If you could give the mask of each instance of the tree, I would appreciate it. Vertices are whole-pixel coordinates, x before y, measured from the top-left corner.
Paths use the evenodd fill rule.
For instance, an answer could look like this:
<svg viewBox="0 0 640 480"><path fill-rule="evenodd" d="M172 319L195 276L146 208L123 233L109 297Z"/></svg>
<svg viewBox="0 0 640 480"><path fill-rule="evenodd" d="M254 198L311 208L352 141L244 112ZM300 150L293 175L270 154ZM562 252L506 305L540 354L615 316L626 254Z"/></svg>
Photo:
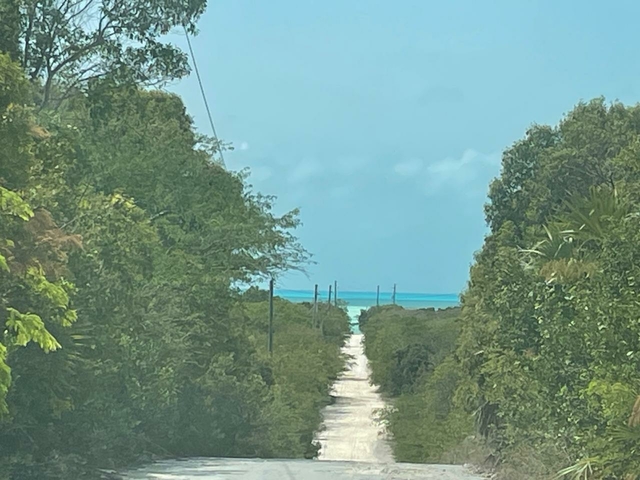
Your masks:
<svg viewBox="0 0 640 480"><path fill-rule="evenodd" d="M577 105L556 127L536 126L503 155L503 171L491 187L487 216L491 230L471 269L469 286L463 297L462 330L456 353L465 376L456 393L476 415L478 429L501 459L508 463L514 452L530 451L534 457L546 452L540 463L549 466L545 474L554 475L564 465L563 476L591 472L586 478L635 478L640 472L637 460L639 429L632 419L640 383L640 349L636 246L640 232L637 213L640 206L638 166L639 106L626 107L618 103L607 106L601 98ZM518 470L518 477L525 475L526 465Z"/></svg>
<svg viewBox="0 0 640 480"><path fill-rule="evenodd" d="M188 73L188 63L185 55L174 46L164 43L159 39L176 27L185 27L190 33L195 33L195 23L207 4L204 0L177 2L170 0L29 0L20 3L20 38L21 50L20 58L23 67L32 81L41 81L43 86L40 104L47 107L53 101L60 101L78 89L85 88L90 81L108 76L117 81L147 85L181 77ZM11 0L3 0L4 8L11 9L13 16L0 16L0 28L8 32L15 23L15 8ZM14 33L8 38L16 37Z"/></svg>
<svg viewBox="0 0 640 480"><path fill-rule="evenodd" d="M286 269L303 268L308 260L308 254L290 233L299 223L297 209L277 217L272 212L273 198L254 193L245 185L245 176L227 171L212 159L215 149L208 139L196 134L181 99L167 93L125 89L105 89L97 87L92 89L78 121L88 124L83 141L87 159L76 167L77 182L87 174L101 192L111 192L121 187L136 199L137 204L149 212L167 246L179 246L206 263L209 275L222 275L234 281L248 282L258 277L269 278Z"/></svg>
<svg viewBox="0 0 640 480"><path fill-rule="evenodd" d="M20 189L27 186L24 182L33 163L34 133L39 132L28 110L13 102L20 102L24 93L24 79L16 73L16 68L6 55L0 55L0 141L3 145L2 160L0 164L0 323L3 333L0 337L0 417L8 412L6 399L11 381L10 359L14 351L33 342L47 353L59 348L60 344L51 332L55 325L68 327L76 320L76 313L70 306L69 294L74 287L62 277L66 271L67 249L80 243L77 237L67 235L56 225L48 211L40 208L34 209Z"/></svg>
<svg viewBox="0 0 640 480"><path fill-rule="evenodd" d="M404 390L410 390L418 381L423 376L433 369L433 365L431 361L431 352L428 346L418 343L414 343L405 346L395 351L393 356L394 362L390 376L392 380L391 389L391 394L398 395Z"/></svg>
<svg viewBox="0 0 640 480"><path fill-rule="evenodd" d="M125 85L113 76L91 82L84 92L62 103L58 109L34 109L30 100L38 82L30 83L18 66L2 53L0 60L0 270L0 478L94 478L96 467L118 468L154 456L226 455L312 457L318 452L312 438L321 421L320 410L329 400L329 388L345 363L339 351L350 325L345 310L329 306L322 314L324 331L312 328L310 309L278 299L278 324L275 355L267 355L264 339L266 314L252 315L252 308L268 308L266 303L252 303L240 294L240 285L276 276L288 268L302 268L308 256L291 232L299 223L296 210L279 216L272 212L273 199L251 191L244 175L225 170L214 158L220 144L197 134L180 98L161 92L144 90L133 84ZM53 6L47 2L29 5L39 13Z"/></svg>

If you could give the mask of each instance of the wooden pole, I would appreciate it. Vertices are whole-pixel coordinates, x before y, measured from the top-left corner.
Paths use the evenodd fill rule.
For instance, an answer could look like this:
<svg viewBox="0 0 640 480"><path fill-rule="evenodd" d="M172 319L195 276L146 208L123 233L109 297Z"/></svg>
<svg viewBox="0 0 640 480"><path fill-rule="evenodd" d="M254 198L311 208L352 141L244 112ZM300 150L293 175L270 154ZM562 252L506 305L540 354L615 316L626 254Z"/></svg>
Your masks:
<svg viewBox="0 0 640 480"><path fill-rule="evenodd" d="M332 285L329 285L328 294L328 303L331 304L332 298Z"/></svg>
<svg viewBox="0 0 640 480"><path fill-rule="evenodd" d="M274 281L275 280L271 279L269 285L269 315L268 338L268 351L271 356L273 349L273 325L274 311L273 307L274 287Z"/></svg>
<svg viewBox="0 0 640 480"><path fill-rule="evenodd" d="M334 281L334 305L337 306L338 300L338 286L337 281Z"/></svg>
<svg viewBox="0 0 640 480"><path fill-rule="evenodd" d="M317 322L318 302L318 284L315 284L314 293L314 297L313 316L312 320L313 322L313 326L316 327L317 326Z"/></svg>
<svg viewBox="0 0 640 480"><path fill-rule="evenodd" d="M378 284L377 288L376 301L376 306L379 307L380 303L379 304L380 294L380 287Z"/></svg>

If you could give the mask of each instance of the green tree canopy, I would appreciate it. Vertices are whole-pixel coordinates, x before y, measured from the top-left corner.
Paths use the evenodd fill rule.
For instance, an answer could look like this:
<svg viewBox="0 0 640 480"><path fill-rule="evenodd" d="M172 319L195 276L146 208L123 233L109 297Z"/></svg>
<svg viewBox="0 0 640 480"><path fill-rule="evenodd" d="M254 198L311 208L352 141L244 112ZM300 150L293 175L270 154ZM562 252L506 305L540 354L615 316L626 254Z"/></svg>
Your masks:
<svg viewBox="0 0 640 480"><path fill-rule="evenodd" d="M640 207L637 172L640 107L595 100L577 105L556 127L534 126L523 139L504 152L502 174L492 183L486 212L491 231L473 265L468 289L463 296L462 330L457 355L468 379L457 393L476 414L480 430L506 461L516 450L526 448L551 455L542 460L548 467L546 474L575 462L564 474L574 474L590 470L595 478L635 478L640 472L636 454L640 437L637 425L631 421L640 388L640 332L637 321L638 315L635 248L640 228L637 213Z"/></svg>
<svg viewBox="0 0 640 480"><path fill-rule="evenodd" d="M6 33L4 49L21 62L30 80L42 82L41 105L48 105L53 101L58 101L87 86L88 82L108 76L116 81L147 85L182 77L189 71L186 57L178 48L162 41L161 37L177 27L184 28L193 33L197 19L205 9L206 1L177 2L169 0L142 1L138 0L66 0L28 1L1 0L0 11L7 14L0 16L0 32ZM19 52L16 46L16 39L19 44Z"/></svg>

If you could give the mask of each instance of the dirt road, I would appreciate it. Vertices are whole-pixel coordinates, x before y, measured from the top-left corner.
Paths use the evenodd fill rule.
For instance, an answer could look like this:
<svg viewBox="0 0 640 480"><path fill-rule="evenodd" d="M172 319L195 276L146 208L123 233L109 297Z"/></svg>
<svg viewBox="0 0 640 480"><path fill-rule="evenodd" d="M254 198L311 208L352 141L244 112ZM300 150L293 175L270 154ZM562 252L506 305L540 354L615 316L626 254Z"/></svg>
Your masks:
<svg viewBox="0 0 640 480"><path fill-rule="evenodd" d="M362 344L363 335L355 334L350 337L343 351L352 357L347 370L334 385L332 394L336 397L336 403L325 408L324 415L325 429L317 434L316 438L322 446L318 460L373 462L378 463L389 463L394 461L391 449L383 435L376 419L376 411L384 407L384 403L376 388L369 383L369 370Z"/></svg>

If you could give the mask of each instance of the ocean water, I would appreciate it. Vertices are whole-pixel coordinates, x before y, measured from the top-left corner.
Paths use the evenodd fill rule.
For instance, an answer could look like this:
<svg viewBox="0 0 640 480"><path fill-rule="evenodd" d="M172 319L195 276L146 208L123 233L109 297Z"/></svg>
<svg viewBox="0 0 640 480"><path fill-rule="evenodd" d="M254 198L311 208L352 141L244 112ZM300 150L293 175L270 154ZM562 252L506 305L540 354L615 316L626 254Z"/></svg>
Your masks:
<svg viewBox="0 0 640 480"><path fill-rule="evenodd" d="M396 297L396 304L408 309L428 308L432 307L437 309L450 307L459 305L459 298L458 294L436 294L414 293L397 292ZM338 291L338 299L347 302L347 310L352 322L352 329L354 333L358 333L357 319L362 309L366 309L376 305L376 292L364 292ZM314 293L310 290L275 290L274 294L293 302L313 302ZM380 305L392 304L392 292L380 292L380 297L379 301ZM328 291L319 292L319 302L325 302L328 300Z"/></svg>

